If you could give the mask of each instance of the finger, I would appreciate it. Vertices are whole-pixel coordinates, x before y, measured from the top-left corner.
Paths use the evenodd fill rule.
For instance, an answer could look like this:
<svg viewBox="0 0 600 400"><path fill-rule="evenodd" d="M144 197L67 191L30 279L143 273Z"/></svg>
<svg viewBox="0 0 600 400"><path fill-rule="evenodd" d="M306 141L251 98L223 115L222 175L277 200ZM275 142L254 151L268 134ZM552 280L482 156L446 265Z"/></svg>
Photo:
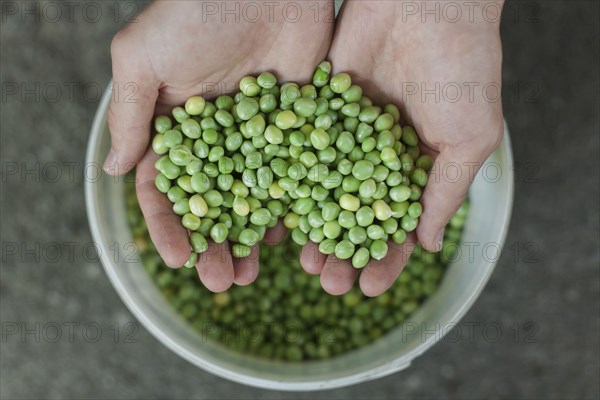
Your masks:
<svg viewBox="0 0 600 400"><path fill-rule="evenodd" d="M287 233L287 228L283 224L282 220L280 219L277 224L273 227L268 229L265 234L264 241L268 245L276 245L282 241Z"/></svg>
<svg viewBox="0 0 600 400"><path fill-rule="evenodd" d="M397 278L405 266L416 244L416 239L415 235L411 233L403 244L388 243L389 247L387 256L381 260L372 260L362 271L359 280L361 291L367 296L371 297L378 296L388 290Z"/></svg>
<svg viewBox="0 0 600 400"><path fill-rule="evenodd" d="M155 105L158 95L159 83L155 77L146 56L142 55L140 46L133 41L137 40L127 30L114 37L111 47L113 78L112 100L109 107L108 116L108 122L111 135L111 148L103 166L104 170L111 175L121 175L131 170L144 154L148 144L152 119Z"/></svg>
<svg viewBox="0 0 600 400"><path fill-rule="evenodd" d="M445 226L464 200L478 170L489 154L488 152L477 152L455 148L447 148L442 150L435 160L433 169L429 172L429 179L421 200L423 211L416 230L419 241L426 250L438 252L441 248Z"/></svg>
<svg viewBox="0 0 600 400"><path fill-rule="evenodd" d="M208 249L204 252L200 254L196 266L200 279L207 289L213 292L222 292L228 289L234 283L234 271L231 253L229 250L229 243L226 241L222 243L218 244L210 240L208 243Z"/></svg>
<svg viewBox="0 0 600 400"><path fill-rule="evenodd" d="M138 165L136 187L138 199L153 243L166 264L173 268L181 267L189 258L191 250L187 230L182 226L180 218L172 211L172 205L166 196L157 190L155 184L155 178L157 174L154 164L158 156L150 148Z"/></svg>
<svg viewBox="0 0 600 400"><path fill-rule="evenodd" d="M304 270L308 273L314 275L320 274L326 261L327 256L319 252L318 245L310 241L309 241L303 246L300 257L300 262Z"/></svg>
<svg viewBox="0 0 600 400"><path fill-rule="evenodd" d="M332 295L342 295L349 291L352 287L355 281L358 271L351 264L349 260L340 260L334 255L329 255L322 270L320 279L321 285L326 292Z"/></svg>
<svg viewBox="0 0 600 400"><path fill-rule="evenodd" d="M255 281L258 275L259 269L259 249L258 245L255 245L250 248L251 252L249 256L241 258L232 257L234 276L234 282L236 285L245 286Z"/></svg>

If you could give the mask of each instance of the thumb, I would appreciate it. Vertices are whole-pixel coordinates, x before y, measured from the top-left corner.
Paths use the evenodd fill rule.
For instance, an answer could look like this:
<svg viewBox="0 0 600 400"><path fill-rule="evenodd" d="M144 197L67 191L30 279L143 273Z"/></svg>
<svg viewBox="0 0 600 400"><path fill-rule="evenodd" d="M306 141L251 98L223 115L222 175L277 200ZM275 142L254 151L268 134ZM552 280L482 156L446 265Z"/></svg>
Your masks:
<svg viewBox="0 0 600 400"><path fill-rule="evenodd" d="M111 137L111 149L105 161L103 168L109 175L123 175L133 168L145 153L149 140L151 123L158 94L159 83L155 77L147 57L139 57L139 51L140 45L135 43L130 38L124 38L121 31L113 40L111 48L113 75L113 85L112 100L109 107L108 121Z"/></svg>
<svg viewBox="0 0 600 400"><path fill-rule="evenodd" d="M429 251L439 251L441 248L445 226L464 201L477 172L494 149L480 149L468 148L463 145L459 146L446 147L440 152L429 175L429 179L421 200L423 211L417 229L417 237L422 246Z"/></svg>

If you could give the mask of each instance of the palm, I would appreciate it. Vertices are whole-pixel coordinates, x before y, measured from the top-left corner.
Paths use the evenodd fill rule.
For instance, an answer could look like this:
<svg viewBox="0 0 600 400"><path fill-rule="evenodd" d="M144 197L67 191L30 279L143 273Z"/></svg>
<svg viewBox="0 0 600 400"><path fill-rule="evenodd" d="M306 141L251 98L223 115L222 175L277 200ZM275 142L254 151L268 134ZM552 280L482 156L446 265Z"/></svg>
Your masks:
<svg viewBox="0 0 600 400"><path fill-rule="evenodd" d="M490 97L497 96L493 89L499 87L501 68L501 48L497 31L488 29L489 35L483 34L480 27L467 27L456 35L457 27L450 25L403 22L394 11L394 1L374 5L368 2L347 2L337 23L336 33L329 56L336 71L348 71L352 76L354 81L362 86L366 94L379 103L395 103L402 111L403 122L414 125L424 145L423 150L433 156L443 165L449 161L461 163L472 174L469 158L461 155L474 153L486 157L498 143L502 125L501 102L490 102ZM430 182L422 201L425 210L418 230L419 240L425 241L426 247L431 249L431 234L426 230L436 224L443 224L456 209L464 196L469 185L446 185L442 168L439 182ZM399 274L416 242L416 235L409 235L407 242L401 246L390 243L390 253L385 260L371 263L361 274L360 281L362 291L374 296L387 289ZM321 273L321 282L327 291L338 294L349 290L358 273L347 263L322 257L309 257L307 253L303 259L303 265L309 272ZM465 83L477 82L472 97ZM483 85L492 83L487 99L483 91ZM452 204L445 209L436 208L441 204ZM458 85L463 93L453 91ZM457 156L453 160L448 154Z"/></svg>
<svg viewBox="0 0 600 400"><path fill-rule="evenodd" d="M188 97L199 94L209 98L239 90L236 84L242 76L265 70L273 71L281 80L309 81L314 67L325 58L331 42L333 24L322 19L316 22L305 9L304 17L294 23L288 23L282 18L254 23L243 21L237 22L230 16L230 22L221 22L220 16L208 17L206 23L199 23L202 19L202 3L185 1L173 6L172 2L156 2L140 16L139 21L120 33L112 46L114 71L140 67L143 73L136 77L152 84L147 97L153 96L151 104L140 90L140 96L146 101L135 113L144 116L144 125L148 124L152 114L168 113L172 107L183 104ZM138 163L137 184L138 196L152 239L163 258L172 267L184 264L190 253L186 231L177 216L173 214L170 203L154 186L155 171L154 164L158 156L150 148ZM197 266L201 280L210 290L221 291L227 289L232 283L247 284L254 280L258 272L257 246L252 247L253 256L242 259L232 259L226 242L221 244L210 244L209 250L200 257ZM281 224L267 232L265 240L275 242L282 238L284 230ZM128 135L133 147L145 150L148 137L134 137L131 128ZM116 112L126 113L126 107L115 107L111 117L111 131L124 118ZM147 135L147 128L142 127L138 135ZM119 67L120 61L127 65Z"/></svg>

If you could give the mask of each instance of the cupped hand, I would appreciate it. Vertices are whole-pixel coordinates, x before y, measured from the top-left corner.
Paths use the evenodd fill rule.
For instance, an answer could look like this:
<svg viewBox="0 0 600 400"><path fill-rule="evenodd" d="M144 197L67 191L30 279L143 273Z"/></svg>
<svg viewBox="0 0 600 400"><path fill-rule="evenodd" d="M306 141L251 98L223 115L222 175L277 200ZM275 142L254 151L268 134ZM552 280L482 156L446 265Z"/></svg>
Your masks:
<svg viewBox="0 0 600 400"><path fill-rule="evenodd" d="M320 13L315 12L315 2L295 2L287 8L287 2L270 3L254 2L261 10L261 15L240 8L232 13L229 4L197 1L163 1L153 3L138 16L136 23L132 23L115 36L111 47L114 87L135 87L134 101L125 102L114 93L109 110L109 125L111 133L112 147L104 166L108 174L124 174L137 165L137 191L139 200L152 240L163 259L170 267L180 267L186 262L190 254L188 234L167 198L155 188L154 181L157 172L153 165L158 157L148 146L153 114L168 114L173 107L184 103L187 98L194 95L216 96L237 91L239 79L246 75L268 70L276 74L280 80L309 81L316 65L326 57L333 33L333 19L327 18L327 13L333 13L333 0L323 0L318 3ZM233 259L229 250L229 243L210 243L207 251L200 256L197 266L200 278L207 288L216 292L226 290L234 283L244 285L253 282L258 273L258 247L254 246L250 257L243 259ZM275 243L283 237L284 227L280 224L266 233L265 241Z"/></svg>
<svg viewBox="0 0 600 400"><path fill-rule="evenodd" d="M379 295L389 288L403 269L417 241L428 251L440 250L445 225L464 200L476 172L501 141L503 130L503 116L499 93L502 55L498 21L483 18L480 9L471 14L465 7L461 21L435 20L435 16L429 15L423 23L422 13L407 15L402 1L346 1L337 22L336 31L329 56L336 73L344 71L349 72L353 78L377 104L394 103L400 107L404 123L412 124L419 134L423 146L422 150L435 158L435 163L421 201L424 210L415 234L411 233L404 244L398 245L390 242L388 255L382 261L373 261L361 271L359 281L362 291L369 296ZM347 262L318 254L316 245L310 244L303 249L301 263L308 273L321 274L322 287L331 294L343 294L351 288L359 272Z"/></svg>

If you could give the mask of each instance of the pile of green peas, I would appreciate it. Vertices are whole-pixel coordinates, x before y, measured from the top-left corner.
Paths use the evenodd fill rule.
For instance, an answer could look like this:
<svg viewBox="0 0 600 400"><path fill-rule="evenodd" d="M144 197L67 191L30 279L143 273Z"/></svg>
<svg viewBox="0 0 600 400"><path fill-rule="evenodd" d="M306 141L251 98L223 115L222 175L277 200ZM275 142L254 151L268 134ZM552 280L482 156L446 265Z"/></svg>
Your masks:
<svg viewBox="0 0 600 400"><path fill-rule="evenodd" d="M174 107L171 117L164 115L155 118L154 128L157 132L152 141L153 150L161 156L155 165L158 171L155 186L171 200L174 212L182 217L182 223L190 232L191 255L185 266L194 267L200 254L207 250L207 237L219 244L229 239L233 257L245 257L251 254L250 247L261 241L267 229L282 219L296 245L305 245L309 239L318 245L322 254L333 254L339 259L350 259L354 268L363 268L371 259L382 260L388 253L388 240L401 245L406 239L407 233L415 230L423 210L419 201L434 160L420 152L418 136L412 126L400 126L400 112L395 105L375 106L346 72L331 77L331 64L325 61L318 66L311 83L303 86L290 82L278 86L276 77L268 72L242 78L239 85L240 91L233 96L223 95L210 102L199 96L190 97L183 107Z"/></svg>
<svg viewBox="0 0 600 400"><path fill-rule="evenodd" d="M226 292L214 294L201 284L195 269L168 269L150 240L144 220L138 205L133 184L129 183L126 190L128 219L143 266L167 300L199 333L200 340L220 344L235 351L273 360L301 361L329 358L371 343L402 323L431 295L436 291L445 272L447 264L455 258L469 204L463 204L446 228L442 251L438 253L430 253L417 246L400 276L387 292L376 298L365 297L356 286L343 296L330 296L321 289L319 277L306 274L299 264L300 246L288 239L276 246L260 245L260 273L254 285L232 287Z"/></svg>

